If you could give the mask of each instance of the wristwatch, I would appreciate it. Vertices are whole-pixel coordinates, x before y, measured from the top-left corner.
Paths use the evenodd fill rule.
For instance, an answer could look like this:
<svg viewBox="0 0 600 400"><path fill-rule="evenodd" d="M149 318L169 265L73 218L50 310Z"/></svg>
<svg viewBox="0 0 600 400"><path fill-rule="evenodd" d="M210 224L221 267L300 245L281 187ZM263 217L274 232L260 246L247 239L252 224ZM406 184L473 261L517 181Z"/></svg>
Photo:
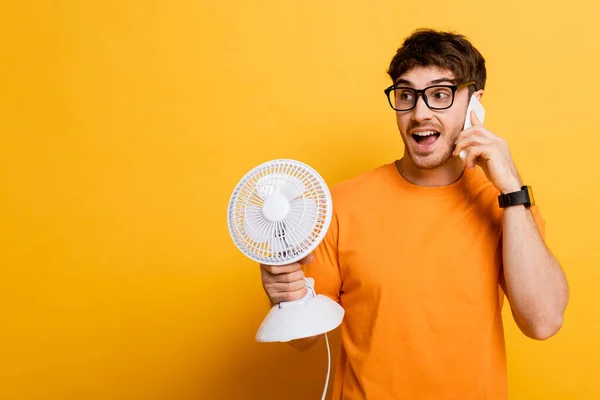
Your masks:
<svg viewBox="0 0 600 400"><path fill-rule="evenodd" d="M535 202L532 189L530 186L522 186L521 190L514 192L505 194L501 194L498 196L498 200L500 208L505 208L511 206L524 204L527 208L528 207L535 205Z"/></svg>

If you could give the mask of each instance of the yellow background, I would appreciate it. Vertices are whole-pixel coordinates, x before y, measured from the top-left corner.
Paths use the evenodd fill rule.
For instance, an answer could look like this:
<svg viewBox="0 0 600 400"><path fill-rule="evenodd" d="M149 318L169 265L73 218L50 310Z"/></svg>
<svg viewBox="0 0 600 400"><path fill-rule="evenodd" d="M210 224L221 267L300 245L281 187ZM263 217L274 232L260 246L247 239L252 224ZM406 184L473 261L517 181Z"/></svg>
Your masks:
<svg viewBox="0 0 600 400"><path fill-rule="evenodd" d="M227 235L226 210L230 193L243 174L265 160L287 157L305 161L318 170L330 185L401 156L402 144L383 90L389 83L385 71L397 46L413 29L423 26L457 30L469 36L487 59L489 79L484 101L489 129L508 139L522 176L533 187L547 223L548 242L568 274L572 296L563 331L547 343L524 339L506 312L511 399L599 399L600 321L598 236L600 183L597 152L600 145L597 125L600 84L600 33L597 28L598 4L594 1L545 2L419 1L170 1L112 0L106 1L5 2L0 18L0 247L0 399L113 400L118 399L319 399L325 377L326 357L324 342L307 352L296 352L284 344L255 344L253 335L268 309L257 266L243 257Z"/></svg>

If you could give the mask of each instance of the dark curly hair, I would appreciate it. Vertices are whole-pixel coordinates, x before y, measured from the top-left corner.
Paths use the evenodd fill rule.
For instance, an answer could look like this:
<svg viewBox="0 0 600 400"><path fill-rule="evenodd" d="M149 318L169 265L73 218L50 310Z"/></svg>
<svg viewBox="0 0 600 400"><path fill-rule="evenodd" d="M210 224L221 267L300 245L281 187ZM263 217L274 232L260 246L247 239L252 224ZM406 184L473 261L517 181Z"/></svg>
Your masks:
<svg viewBox="0 0 600 400"><path fill-rule="evenodd" d="M415 31L408 37L397 51L391 62L387 72L394 84L399 77L411 69L418 66L434 66L450 70L454 73L457 85L470 81L476 81L477 90L484 89L486 80L486 73L485 60L481 54L469 41L466 37L460 34L429 29L420 29ZM470 87L470 94L474 91L474 87Z"/></svg>

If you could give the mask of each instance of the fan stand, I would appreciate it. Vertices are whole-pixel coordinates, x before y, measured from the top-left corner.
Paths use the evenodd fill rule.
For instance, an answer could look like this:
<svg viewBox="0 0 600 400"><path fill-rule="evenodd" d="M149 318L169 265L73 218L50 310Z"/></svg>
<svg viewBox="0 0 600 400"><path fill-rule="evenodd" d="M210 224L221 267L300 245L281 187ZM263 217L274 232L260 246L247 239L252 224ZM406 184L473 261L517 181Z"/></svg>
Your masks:
<svg viewBox="0 0 600 400"><path fill-rule="evenodd" d="M283 302L273 306L263 321L256 334L256 341L261 342L284 342L319 335L331 331L340 325L343 319L345 311L337 302L324 295L316 295L313 289L314 285L314 279L306 278L310 285L305 296L301 299L288 302Z"/></svg>

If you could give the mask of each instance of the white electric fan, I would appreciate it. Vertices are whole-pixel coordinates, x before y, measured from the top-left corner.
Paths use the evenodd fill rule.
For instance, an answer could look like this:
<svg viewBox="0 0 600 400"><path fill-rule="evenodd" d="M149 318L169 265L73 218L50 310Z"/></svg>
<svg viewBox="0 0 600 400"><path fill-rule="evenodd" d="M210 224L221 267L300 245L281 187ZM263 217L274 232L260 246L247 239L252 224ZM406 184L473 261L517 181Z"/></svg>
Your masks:
<svg viewBox="0 0 600 400"><path fill-rule="evenodd" d="M314 169L303 163L293 160L279 159L266 162L256 167L244 176L233 191L228 208L228 223L230 235L238 249L251 259L259 263L270 265L282 265L294 263L309 255L323 240L331 222L332 210L332 202L329 190L324 180ZM305 297L299 300L280 303L272 307L256 333L256 340L260 342L283 342L317 335L329 332L341 324L344 316L344 309L336 302L324 295L317 295L314 289L314 279L304 278L308 289ZM327 346L329 355L329 346L326 335Z"/></svg>

